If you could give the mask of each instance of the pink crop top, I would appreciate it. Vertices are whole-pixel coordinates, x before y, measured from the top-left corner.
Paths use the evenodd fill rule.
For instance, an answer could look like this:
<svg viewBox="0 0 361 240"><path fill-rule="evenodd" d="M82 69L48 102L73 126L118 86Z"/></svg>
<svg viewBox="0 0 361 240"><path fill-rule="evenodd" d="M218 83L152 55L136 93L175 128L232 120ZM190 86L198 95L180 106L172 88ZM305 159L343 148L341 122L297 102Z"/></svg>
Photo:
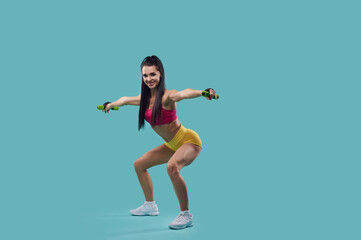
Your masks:
<svg viewBox="0 0 361 240"><path fill-rule="evenodd" d="M172 122L173 121L176 119L177 119L176 112L176 110L169 110L162 108L163 118L161 122L159 121L159 117L157 120L155 125L160 125ZM147 109L145 113L145 119L150 125L151 123L152 109Z"/></svg>

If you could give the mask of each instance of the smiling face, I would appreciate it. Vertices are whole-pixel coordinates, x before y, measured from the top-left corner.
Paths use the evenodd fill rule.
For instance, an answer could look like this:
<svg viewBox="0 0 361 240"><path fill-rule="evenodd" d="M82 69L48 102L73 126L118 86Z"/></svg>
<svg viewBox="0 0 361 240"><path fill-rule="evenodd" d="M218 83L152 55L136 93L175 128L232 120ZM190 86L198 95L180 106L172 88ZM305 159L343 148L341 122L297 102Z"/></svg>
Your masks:
<svg viewBox="0 0 361 240"><path fill-rule="evenodd" d="M161 74L160 73L157 69L156 66L144 66L142 69L142 74L144 83L151 89L152 89L156 88L160 81Z"/></svg>

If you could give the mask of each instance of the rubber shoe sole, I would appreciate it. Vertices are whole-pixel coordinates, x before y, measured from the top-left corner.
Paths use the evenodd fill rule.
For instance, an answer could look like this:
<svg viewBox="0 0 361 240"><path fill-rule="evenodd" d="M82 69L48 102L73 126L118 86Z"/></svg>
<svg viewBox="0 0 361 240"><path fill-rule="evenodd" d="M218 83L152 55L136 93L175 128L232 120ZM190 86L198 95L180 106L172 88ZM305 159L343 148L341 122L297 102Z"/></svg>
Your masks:
<svg viewBox="0 0 361 240"><path fill-rule="evenodd" d="M132 214L130 215L137 216L158 216L159 214L159 212L148 213L144 214L136 214L129 212Z"/></svg>
<svg viewBox="0 0 361 240"><path fill-rule="evenodd" d="M168 227L171 229L177 230L184 229L188 227L192 227L193 225L193 223L191 222L185 225L181 225L177 226L178 225L173 226L169 225Z"/></svg>

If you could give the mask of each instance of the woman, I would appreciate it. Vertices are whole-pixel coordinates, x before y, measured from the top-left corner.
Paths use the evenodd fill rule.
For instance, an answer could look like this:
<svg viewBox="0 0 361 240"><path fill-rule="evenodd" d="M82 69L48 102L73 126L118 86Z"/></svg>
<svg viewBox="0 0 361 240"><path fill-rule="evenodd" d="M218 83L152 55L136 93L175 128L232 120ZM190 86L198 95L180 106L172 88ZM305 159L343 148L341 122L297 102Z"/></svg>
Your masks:
<svg viewBox="0 0 361 240"><path fill-rule="evenodd" d="M149 215L153 216L159 214L157 204L154 202L152 181L147 169L157 165L167 163L167 171L170 178L179 201L181 212L174 221L169 224L169 227L173 229L181 229L192 226L193 218L189 211L188 202L187 188L184 180L180 174L180 170L184 167L192 163L199 154L202 148L202 143L200 138L197 133L182 126L176 115L176 103L184 99L189 99L199 97L203 94L201 90L186 89L182 91L172 90L165 89L165 78L163 66L159 58L153 55L145 58L141 64L142 78L142 85L141 94L135 97L122 97L118 100L107 105L103 112L108 113L110 109L116 106L133 105L140 105L139 112L139 121L138 130L144 127L144 120L148 121L151 125L154 131L164 139L165 143L146 153L134 162L134 166L145 197L145 203L136 209L129 211L133 215L140 216ZM209 100L216 97L216 92L212 89L206 89L210 92Z"/></svg>

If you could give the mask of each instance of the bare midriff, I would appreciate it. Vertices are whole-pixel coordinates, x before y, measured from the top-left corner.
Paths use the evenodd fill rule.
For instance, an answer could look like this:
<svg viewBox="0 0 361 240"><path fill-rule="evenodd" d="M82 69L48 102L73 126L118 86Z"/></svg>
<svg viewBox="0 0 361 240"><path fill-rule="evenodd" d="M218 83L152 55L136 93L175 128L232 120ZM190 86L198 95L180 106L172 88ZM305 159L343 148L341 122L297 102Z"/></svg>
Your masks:
<svg viewBox="0 0 361 240"><path fill-rule="evenodd" d="M161 137L165 140L163 141L169 142L173 139L176 134L181 126L181 124L180 122L177 117L177 119L169 123L165 124L152 126L153 130Z"/></svg>

